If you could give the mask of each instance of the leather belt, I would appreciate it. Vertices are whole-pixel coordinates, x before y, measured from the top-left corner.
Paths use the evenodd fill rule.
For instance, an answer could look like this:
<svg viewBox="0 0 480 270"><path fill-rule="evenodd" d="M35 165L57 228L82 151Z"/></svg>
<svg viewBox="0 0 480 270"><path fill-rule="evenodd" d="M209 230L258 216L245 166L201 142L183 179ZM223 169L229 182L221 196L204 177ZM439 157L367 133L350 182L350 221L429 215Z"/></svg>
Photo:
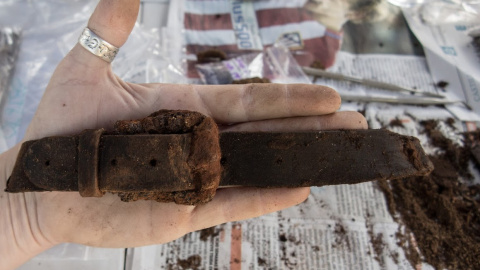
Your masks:
<svg viewBox="0 0 480 270"><path fill-rule="evenodd" d="M114 132L107 132L103 129L87 130L76 136L62 136L48 137L23 143L12 174L7 183L6 192L53 191L79 191L83 197L101 197L106 192L117 193L124 202L142 199L152 199L162 202L175 202L183 204L194 204L205 203L212 199L218 187L245 186L270 188L353 184L368 181L426 175L434 169L416 138L397 134L384 130L356 130L293 132L233 132L219 133L214 120L197 112L161 110L141 120L117 121Z"/></svg>

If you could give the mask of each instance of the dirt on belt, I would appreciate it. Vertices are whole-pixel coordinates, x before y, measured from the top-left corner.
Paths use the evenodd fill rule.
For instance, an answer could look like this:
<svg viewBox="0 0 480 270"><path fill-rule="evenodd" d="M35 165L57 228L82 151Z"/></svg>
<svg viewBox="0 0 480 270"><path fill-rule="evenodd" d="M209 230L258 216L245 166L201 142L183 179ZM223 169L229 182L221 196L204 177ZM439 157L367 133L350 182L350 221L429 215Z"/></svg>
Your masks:
<svg viewBox="0 0 480 270"><path fill-rule="evenodd" d="M423 260L437 269L480 269L480 185L472 183L472 176L468 168L469 161L476 161L473 149L476 149L480 132L465 134L465 146L461 147L455 144L436 129L438 123L434 121L422 122L431 144L443 150L441 155L429 156L435 167L434 171L427 177L414 177L401 180L379 182L379 186L386 196L390 213L399 223L405 227L405 234L397 233L399 244L403 249L413 268ZM420 254L415 250L415 245L419 248ZM410 236L411 232L414 236L415 243Z"/></svg>

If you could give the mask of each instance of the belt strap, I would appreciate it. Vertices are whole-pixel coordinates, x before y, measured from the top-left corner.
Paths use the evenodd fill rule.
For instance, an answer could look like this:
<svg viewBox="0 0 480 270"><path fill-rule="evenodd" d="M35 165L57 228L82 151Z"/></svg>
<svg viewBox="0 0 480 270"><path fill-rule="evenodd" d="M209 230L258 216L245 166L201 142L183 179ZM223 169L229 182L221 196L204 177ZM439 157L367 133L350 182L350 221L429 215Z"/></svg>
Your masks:
<svg viewBox="0 0 480 270"><path fill-rule="evenodd" d="M217 126L212 119L195 112L181 111L159 111L144 119L131 121L118 121L114 133L103 130L87 130L76 136L60 136L25 142L21 148L12 174L7 183L6 192L50 191L79 191L83 197L101 197L106 192L116 193L126 202L141 199L152 199L163 202L172 201L183 204L199 204L211 200L219 186L289 187L318 186L340 184L353 184L373 180L401 178L428 174L434 168L416 138L396 134L386 130L365 130L275 133L267 132L231 132L218 134Z"/></svg>

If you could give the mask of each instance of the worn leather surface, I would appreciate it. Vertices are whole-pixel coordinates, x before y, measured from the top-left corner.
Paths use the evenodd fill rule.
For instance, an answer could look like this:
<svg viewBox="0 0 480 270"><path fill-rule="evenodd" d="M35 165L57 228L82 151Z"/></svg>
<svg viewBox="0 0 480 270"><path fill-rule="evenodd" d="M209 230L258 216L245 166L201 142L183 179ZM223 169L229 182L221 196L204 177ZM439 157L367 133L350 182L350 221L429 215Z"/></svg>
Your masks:
<svg viewBox="0 0 480 270"><path fill-rule="evenodd" d="M426 175L433 170L433 166L424 152L417 138L397 134L386 130L344 130L336 131L285 133L223 133L220 137L220 143L222 151L222 176L221 185L268 187L289 187L352 184L368 181L388 179L397 179L412 176Z"/></svg>

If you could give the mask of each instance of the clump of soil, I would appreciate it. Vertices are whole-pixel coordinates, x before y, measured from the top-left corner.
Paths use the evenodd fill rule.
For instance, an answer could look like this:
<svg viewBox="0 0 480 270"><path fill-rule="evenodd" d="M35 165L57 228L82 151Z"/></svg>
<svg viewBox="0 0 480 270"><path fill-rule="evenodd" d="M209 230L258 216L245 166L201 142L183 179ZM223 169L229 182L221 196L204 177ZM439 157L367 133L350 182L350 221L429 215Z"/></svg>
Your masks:
<svg viewBox="0 0 480 270"><path fill-rule="evenodd" d="M370 225L368 228L368 233L375 255L374 253L374 258L379 264L382 269L385 268L385 262L383 254L386 246L385 242L383 240L383 235L382 233L376 234L373 233L373 229Z"/></svg>
<svg viewBox="0 0 480 270"><path fill-rule="evenodd" d="M219 235L220 231L215 229L217 228L214 226L212 227L200 230L200 237L199 237L201 241L208 241L209 239Z"/></svg>
<svg viewBox="0 0 480 270"><path fill-rule="evenodd" d="M396 118L392 120L391 120L389 124L390 127L401 127L403 128L404 126L402 121L400 120L402 119Z"/></svg>
<svg viewBox="0 0 480 270"><path fill-rule="evenodd" d="M440 159L448 160L450 164L454 167L455 171L461 176L467 179L471 179L472 175L470 172L468 167L470 159L470 151L468 146L464 147L461 147L457 145L451 140L447 138L436 128L438 124L437 121L431 120L426 121L422 121L421 123L425 129L425 131L429 138L431 144L439 148L445 152L439 155ZM447 123L450 123L450 120L447 120Z"/></svg>
<svg viewBox="0 0 480 270"><path fill-rule="evenodd" d="M349 237L348 236L348 232L344 224L339 220L337 220L334 229L335 236L335 240L332 246L333 248L340 247L344 245L346 245L347 250L351 250L351 246Z"/></svg>
<svg viewBox="0 0 480 270"><path fill-rule="evenodd" d="M258 257L257 260L258 266L262 267L266 267L267 265L267 264L266 260L260 257Z"/></svg>
<svg viewBox="0 0 480 270"><path fill-rule="evenodd" d="M200 255L193 255L184 260L180 259L177 260L177 265L181 267L183 269L190 269L195 270L199 268L201 264L201 260L202 260Z"/></svg>
<svg viewBox="0 0 480 270"><path fill-rule="evenodd" d="M322 69L320 70L325 70L325 66L321 61L317 60L315 60L310 66L311 68Z"/></svg>
<svg viewBox="0 0 480 270"><path fill-rule="evenodd" d="M470 150L470 159L473 160L475 166L478 171L480 171L480 130L478 130L473 132L469 132L464 134L466 147Z"/></svg>
<svg viewBox="0 0 480 270"><path fill-rule="evenodd" d="M414 268L422 260L413 247L418 246L419 250L425 261L437 269L480 269L480 185L469 185L463 182L460 177L467 178L472 177L467 167L471 156L468 142L465 147L459 147L437 130L437 121L426 121L422 123L432 144L442 149L444 153L434 156L429 156L435 168L429 176L421 177L414 177L388 182L381 182L379 186L385 194L388 202L388 209L398 222L406 226L406 232L403 236L399 234L399 243L404 249L407 257ZM409 237L410 231L415 236L415 242Z"/></svg>
<svg viewBox="0 0 480 270"><path fill-rule="evenodd" d="M440 88L444 88L448 86L449 84L448 82L444 81L440 81L436 83L436 86Z"/></svg>
<svg viewBox="0 0 480 270"><path fill-rule="evenodd" d="M249 78L237 80L232 81L232 84L241 84L258 83L271 83L271 82L268 78L252 77L253 78Z"/></svg>
<svg viewBox="0 0 480 270"><path fill-rule="evenodd" d="M281 234L279 234L279 241L283 242L287 242L288 240L285 234L283 233Z"/></svg>
<svg viewBox="0 0 480 270"><path fill-rule="evenodd" d="M220 50L212 49L213 50L209 50L197 53L197 62L200 63L204 63L217 62L222 61L227 59L227 57L226 53Z"/></svg>
<svg viewBox="0 0 480 270"><path fill-rule="evenodd" d="M454 126L455 120L454 118L448 118L446 121L447 125L454 130L456 130L456 127Z"/></svg>

